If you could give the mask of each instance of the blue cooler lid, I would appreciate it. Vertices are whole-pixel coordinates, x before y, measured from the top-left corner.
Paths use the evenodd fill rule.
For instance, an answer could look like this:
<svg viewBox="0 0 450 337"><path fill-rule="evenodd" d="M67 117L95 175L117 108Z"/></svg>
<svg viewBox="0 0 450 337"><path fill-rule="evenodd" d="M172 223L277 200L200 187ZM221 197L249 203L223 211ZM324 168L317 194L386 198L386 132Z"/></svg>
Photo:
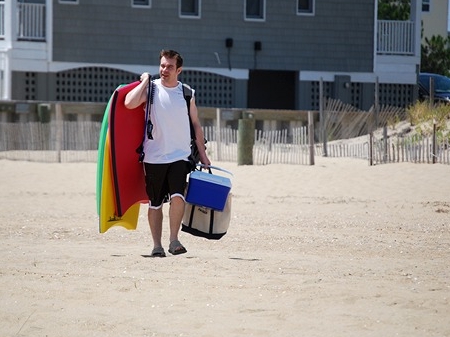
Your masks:
<svg viewBox="0 0 450 337"><path fill-rule="evenodd" d="M190 174L190 179L195 179L207 182L218 184L227 187L231 188L231 180L227 177L217 175L203 171L196 171L198 170L194 171Z"/></svg>

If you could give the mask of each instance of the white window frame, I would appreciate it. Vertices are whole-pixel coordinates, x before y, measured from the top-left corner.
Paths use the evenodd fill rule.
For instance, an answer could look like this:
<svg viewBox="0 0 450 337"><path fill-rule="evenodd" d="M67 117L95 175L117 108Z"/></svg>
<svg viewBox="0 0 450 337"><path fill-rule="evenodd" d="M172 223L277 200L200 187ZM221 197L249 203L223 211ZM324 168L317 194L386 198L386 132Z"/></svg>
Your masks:
<svg viewBox="0 0 450 337"><path fill-rule="evenodd" d="M69 5L77 5L79 4L79 0L58 0L59 5L60 4Z"/></svg>
<svg viewBox="0 0 450 337"><path fill-rule="evenodd" d="M178 7L179 17L185 19L200 19L201 17L201 0L192 0L197 2L198 9L198 13L195 14L195 13L190 14L182 13L182 0L179 0L178 2L179 6Z"/></svg>
<svg viewBox="0 0 450 337"><path fill-rule="evenodd" d="M422 12L424 12L429 13L431 10L431 0L422 0ZM425 10L424 11L424 6L427 6L427 9Z"/></svg>
<svg viewBox="0 0 450 337"><path fill-rule="evenodd" d="M244 18L245 21L262 22L266 21L266 0L257 0L261 2L262 2L262 17L259 18L255 17L248 17L247 14L247 1L249 0L244 0L244 6L243 10Z"/></svg>
<svg viewBox="0 0 450 337"><path fill-rule="evenodd" d="M299 16L314 16L315 14L315 0L309 0L309 1L311 4L311 10L309 11L299 11L299 1L301 0L297 0L296 3L296 14Z"/></svg>
<svg viewBox="0 0 450 337"><path fill-rule="evenodd" d="M136 5L135 0L131 0L131 7L134 8L151 8L152 6L152 0L147 0L148 3L146 4L137 4Z"/></svg>

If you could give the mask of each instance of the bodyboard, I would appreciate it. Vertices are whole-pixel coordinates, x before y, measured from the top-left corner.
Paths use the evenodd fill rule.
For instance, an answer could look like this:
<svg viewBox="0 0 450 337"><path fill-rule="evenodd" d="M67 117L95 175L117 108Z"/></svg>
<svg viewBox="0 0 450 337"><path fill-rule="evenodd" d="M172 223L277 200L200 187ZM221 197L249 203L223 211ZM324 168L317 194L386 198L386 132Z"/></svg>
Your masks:
<svg viewBox="0 0 450 337"><path fill-rule="evenodd" d="M139 154L135 151L141 144L145 127L145 118L143 106L140 106L134 109L129 109L125 107L124 102L126 94L136 87L140 82L137 81L121 87L115 90L110 110L109 126L111 141L111 156L112 178L115 194L115 204L118 217L124 215L130 207L137 203L148 203L148 198L145 187L145 181L143 164L139 162Z"/></svg>
<svg viewBox="0 0 450 337"><path fill-rule="evenodd" d="M104 233L113 226L121 226L130 230L135 230L137 226L139 214L139 203L132 205L122 216L118 216L116 210L114 199L114 194L111 169L110 152L110 146L109 131L107 131L105 141L103 161L102 180L101 186L100 203L99 226L99 232Z"/></svg>
<svg viewBox="0 0 450 337"><path fill-rule="evenodd" d="M107 105L105 109L102 122L100 131L98 148L97 165L96 188L96 192L97 212L98 216L100 213L100 205L101 191L102 177L104 161L104 152L106 136L108 128L109 121L110 107L114 96L114 92L108 101ZM125 85L121 84L115 89L117 89Z"/></svg>
<svg viewBox="0 0 450 337"><path fill-rule="evenodd" d="M100 204L102 184L102 179L104 160L104 150L108 125L109 103L106 107L100 131L99 139L98 152L97 166L96 189L97 215L100 214Z"/></svg>

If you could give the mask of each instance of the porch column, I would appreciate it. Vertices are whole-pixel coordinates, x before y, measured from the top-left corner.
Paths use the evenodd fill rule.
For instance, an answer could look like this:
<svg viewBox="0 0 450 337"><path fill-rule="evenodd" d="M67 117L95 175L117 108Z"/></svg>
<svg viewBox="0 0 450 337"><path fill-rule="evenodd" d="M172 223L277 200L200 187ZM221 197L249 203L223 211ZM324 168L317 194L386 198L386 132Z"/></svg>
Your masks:
<svg viewBox="0 0 450 337"><path fill-rule="evenodd" d="M10 63L10 49L9 49L4 52L0 54L0 59L1 69L3 69L2 73L3 72L0 86L1 92L0 92L2 101L3 100L10 100L12 96L11 97L12 92L11 85L12 77Z"/></svg>
<svg viewBox="0 0 450 337"><path fill-rule="evenodd" d="M420 0L411 0L410 15L410 20L414 22L414 36L415 34L414 41L416 42L414 48L414 54L416 57L420 57L421 53L421 25L422 5L422 1Z"/></svg>
<svg viewBox="0 0 450 337"><path fill-rule="evenodd" d="M0 62L1 62L3 73L1 88L2 89L0 93L3 100L7 100L11 99L12 95L12 86L11 57L12 43L15 39L15 35L17 22L17 16L15 15L17 6L16 0L4 1L4 31L5 35L4 39L5 43L5 49L1 56Z"/></svg>

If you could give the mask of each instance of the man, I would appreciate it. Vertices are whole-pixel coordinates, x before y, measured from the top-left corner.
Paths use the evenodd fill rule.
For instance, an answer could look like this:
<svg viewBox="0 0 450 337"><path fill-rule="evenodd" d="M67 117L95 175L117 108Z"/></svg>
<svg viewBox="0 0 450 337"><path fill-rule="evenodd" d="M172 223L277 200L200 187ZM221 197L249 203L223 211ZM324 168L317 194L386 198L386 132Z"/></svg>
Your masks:
<svg viewBox="0 0 450 337"><path fill-rule="evenodd" d="M178 77L182 70L183 60L178 52L171 50L161 50L160 55L160 67L159 72L160 78L154 81L154 94L153 103L149 110L149 118L153 125L151 134L147 136L144 142L144 161L146 189L149 200L148 219L154 245L151 255L155 257L164 257L165 253L162 243L162 228L163 216L162 207L167 194L170 199L169 219L170 229L170 236L169 253L176 255L186 253L186 248L180 243L178 236L185 208L184 194L187 175L190 171L188 159L190 152L190 129L188 112L183 92L182 84L178 81ZM141 83L127 94L125 98L125 106L131 110L147 102L150 78L149 73L143 73L140 78ZM204 142L204 135L199 121L197 109L193 92L190 104L190 116L194 130L201 163L207 166L211 164L206 154Z"/></svg>

